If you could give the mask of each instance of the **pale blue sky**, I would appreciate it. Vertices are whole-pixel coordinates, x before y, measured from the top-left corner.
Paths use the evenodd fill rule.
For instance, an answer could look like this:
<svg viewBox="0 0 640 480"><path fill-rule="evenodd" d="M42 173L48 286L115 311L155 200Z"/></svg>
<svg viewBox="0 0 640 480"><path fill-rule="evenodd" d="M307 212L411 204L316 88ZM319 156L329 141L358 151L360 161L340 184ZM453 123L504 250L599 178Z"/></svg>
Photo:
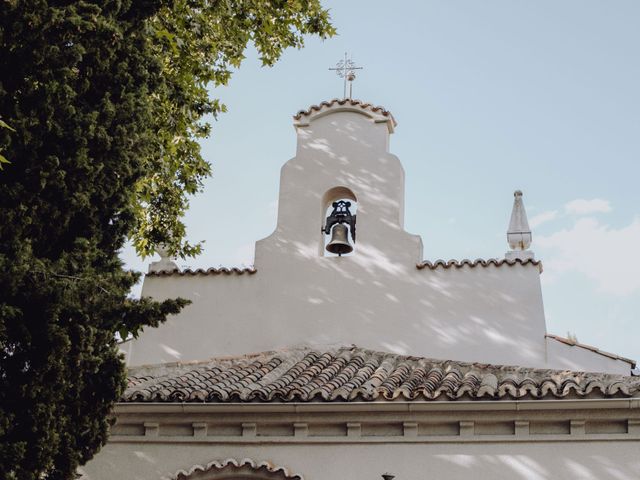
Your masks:
<svg viewBox="0 0 640 480"><path fill-rule="evenodd" d="M326 2L340 35L325 42L311 38L304 50L287 52L273 69L261 68L253 51L227 87L214 92L230 109L215 124L212 137L203 142L203 154L213 165L213 175L203 193L194 198L186 219L191 240L206 240L204 255L179 264L200 267L253 263L253 241L268 235L274 229L280 166L295 154L295 138L291 116L312 104L342 95L342 81L329 70L347 50L363 67L354 86L354 97L388 108L399 122L390 150L400 158L406 171L406 229L423 237L425 260L502 257L507 248L505 236L514 190L521 188L533 231L532 249L545 266L542 281L548 331L563 336L570 330L581 341L640 361L640 190L637 186L640 170L640 3L636 0L489 1L461 0L402 2L349 0ZM130 249L123 253L129 267L146 270L146 263L136 259Z"/></svg>

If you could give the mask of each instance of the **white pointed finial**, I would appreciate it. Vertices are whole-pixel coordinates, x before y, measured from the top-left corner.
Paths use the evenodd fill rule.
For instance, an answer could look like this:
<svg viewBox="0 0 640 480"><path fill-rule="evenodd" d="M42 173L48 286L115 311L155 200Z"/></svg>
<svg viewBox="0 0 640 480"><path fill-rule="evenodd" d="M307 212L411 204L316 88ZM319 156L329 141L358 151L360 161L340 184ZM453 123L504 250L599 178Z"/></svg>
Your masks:
<svg viewBox="0 0 640 480"><path fill-rule="evenodd" d="M148 272L171 271L179 269L177 265L174 261L175 258L170 256L169 251L163 243L162 245L158 245L155 249L156 253L160 256L160 260L151 263L148 268Z"/></svg>
<svg viewBox="0 0 640 480"><path fill-rule="evenodd" d="M507 240L511 251L507 252L505 256L508 260L521 259L521 260L534 259L534 254L529 249L532 239L532 234L528 222L526 213L522 199L522 192L518 190L514 192L514 201L507 236Z"/></svg>

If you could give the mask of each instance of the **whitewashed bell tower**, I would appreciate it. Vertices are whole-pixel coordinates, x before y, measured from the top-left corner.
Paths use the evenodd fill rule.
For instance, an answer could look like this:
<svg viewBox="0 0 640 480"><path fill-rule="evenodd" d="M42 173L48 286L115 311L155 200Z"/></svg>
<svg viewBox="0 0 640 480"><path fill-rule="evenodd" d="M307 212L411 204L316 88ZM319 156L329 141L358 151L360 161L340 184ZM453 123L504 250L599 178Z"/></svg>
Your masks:
<svg viewBox="0 0 640 480"><path fill-rule="evenodd" d="M528 249L531 239L520 192L516 192L511 224L507 236L512 249L504 259L448 261L424 261L421 237L404 231L404 170L398 158L389 152L389 138L397 125L391 113L381 107L345 98L317 104L293 116L297 142L295 157L284 164L281 171L278 216L275 232L256 243L255 267L247 269L178 270L166 258L152 265L143 285L143 294L157 299L183 297L194 302L157 329L150 329L124 347L130 365L207 359L214 356L239 355L303 345L353 344L367 349L441 359L547 368L564 368L628 373L629 363L564 345L547 336L540 283L541 265ZM340 256L328 254L324 246L336 227L327 228L327 216L332 214L333 203L347 201L352 214L339 240L354 252Z"/></svg>
<svg viewBox="0 0 640 480"><path fill-rule="evenodd" d="M284 165L281 172L278 219L276 230L272 235L257 243L255 263L258 268L272 268L293 262L303 262L305 268L332 268L349 269L351 264L373 267L377 263L393 265L397 268L415 269L415 265L422 260L422 245L420 237L406 233L404 229L404 171L398 158L388 152L389 137L396 125L392 115L382 108L351 100L325 102L293 117L297 135L296 156ZM325 258L325 235L321 230L332 202L346 198L357 207L357 238L353 255L348 258Z"/></svg>

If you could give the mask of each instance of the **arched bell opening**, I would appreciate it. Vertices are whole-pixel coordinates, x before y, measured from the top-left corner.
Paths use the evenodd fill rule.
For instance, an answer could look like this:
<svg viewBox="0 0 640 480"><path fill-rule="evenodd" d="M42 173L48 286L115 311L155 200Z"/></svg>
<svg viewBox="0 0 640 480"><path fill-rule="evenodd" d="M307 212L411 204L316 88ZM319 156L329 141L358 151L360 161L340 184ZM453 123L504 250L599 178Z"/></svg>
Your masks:
<svg viewBox="0 0 640 480"><path fill-rule="evenodd" d="M357 199L353 191L346 187L342 186L338 186L329 190L323 195L322 204L322 217L321 238L319 250L320 256L340 256L349 255L353 253L355 249L356 239L356 221Z"/></svg>

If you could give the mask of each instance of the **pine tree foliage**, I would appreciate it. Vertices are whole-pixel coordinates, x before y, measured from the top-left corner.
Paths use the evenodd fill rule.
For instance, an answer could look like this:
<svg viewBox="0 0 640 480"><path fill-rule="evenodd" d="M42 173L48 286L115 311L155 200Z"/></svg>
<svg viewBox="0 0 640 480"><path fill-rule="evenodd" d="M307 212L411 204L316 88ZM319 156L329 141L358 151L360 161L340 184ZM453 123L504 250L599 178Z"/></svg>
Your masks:
<svg viewBox="0 0 640 480"><path fill-rule="evenodd" d="M0 180L0 478L9 480L68 479L106 442L109 412L125 387L125 368L116 348L115 332L137 335L145 327L154 327L188 303L180 299L161 302L126 297L139 275L124 270L118 254L127 238L134 238L140 253L149 253L157 243L167 243L174 253L190 256L199 250L184 241L184 228L179 218L186 208L188 195L198 190L211 167L201 158L196 140L210 132L202 117L224 110L220 102L207 98L207 85L227 83L231 68L239 66L247 42L254 42L269 66L287 46L301 46L304 33L333 34L327 14L316 1L204 0L6 0L0 10L0 151L4 158Z"/></svg>

